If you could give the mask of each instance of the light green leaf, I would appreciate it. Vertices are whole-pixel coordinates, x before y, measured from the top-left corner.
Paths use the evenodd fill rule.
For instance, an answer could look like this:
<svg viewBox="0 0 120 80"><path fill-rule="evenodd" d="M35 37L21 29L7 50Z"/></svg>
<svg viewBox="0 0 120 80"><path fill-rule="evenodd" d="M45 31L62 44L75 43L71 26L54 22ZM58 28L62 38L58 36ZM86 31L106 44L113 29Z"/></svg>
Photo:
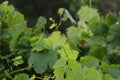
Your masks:
<svg viewBox="0 0 120 80"><path fill-rule="evenodd" d="M56 61L54 67L54 68L63 67L66 65L66 60L65 59L61 57L61 58Z"/></svg>
<svg viewBox="0 0 120 80"><path fill-rule="evenodd" d="M103 80L102 75L101 73L93 68L85 68L86 73L85 74L85 80ZM93 75L94 75L94 76L93 77Z"/></svg>
<svg viewBox="0 0 120 80"><path fill-rule="evenodd" d="M93 21L99 21L100 19L100 17L97 9L94 9L87 6L82 6L80 10L77 12L79 13L77 13L80 18L80 21L78 23L79 25L83 25L84 22L88 22L89 24L89 21L93 20L91 19L96 19Z"/></svg>
<svg viewBox="0 0 120 80"><path fill-rule="evenodd" d="M79 34L80 36L80 30L77 28L73 26L71 28L70 26L67 30L67 35L68 39L72 42L76 42L76 44L79 40L80 38Z"/></svg>
<svg viewBox="0 0 120 80"><path fill-rule="evenodd" d="M64 67L60 67L58 68L57 68L54 70L55 80L65 80L64 77L65 71L66 71Z"/></svg>
<svg viewBox="0 0 120 80"><path fill-rule="evenodd" d="M49 48L56 49L60 47L64 44L66 43L66 38L63 34L62 36L61 33L57 31L58 32L54 32L45 40L46 48L51 49Z"/></svg>
<svg viewBox="0 0 120 80"><path fill-rule="evenodd" d="M49 29L52 29L56 27L57 25L58 24L55 23L51 24L51 25Z"/></svg>
<svg viewBox="0 0 120 80"><path fill-rule="evenodd" d="M16 76L12 79L15 80L29 80L29 75L24 73L19 74L15 75Z"/></svg>
<svg viewBox="0 0 120 80"><path fill-rule="evenodd" d="M68 44L64 44L66 45L63 45L62 49L58 50L59 54L60 52L61 57L62 57L66 60L72 59L70 60L76 60L78 55L78 51L74 50L72 50Z"/></svg>
<svg viewBox="0 0 120 80"><path fill-rule="evenodd" d="M64 8L60 8L58 9L58 13L61 17L62 16L64 12Z"/></svg>
<svg viewBox="0 0 120 80"><path fill-rule="evenodd" d="M22 56L18 56L13 59L14 62L12 63L16 66L17 66L24 63L23 58L22 60Z"/></svg>

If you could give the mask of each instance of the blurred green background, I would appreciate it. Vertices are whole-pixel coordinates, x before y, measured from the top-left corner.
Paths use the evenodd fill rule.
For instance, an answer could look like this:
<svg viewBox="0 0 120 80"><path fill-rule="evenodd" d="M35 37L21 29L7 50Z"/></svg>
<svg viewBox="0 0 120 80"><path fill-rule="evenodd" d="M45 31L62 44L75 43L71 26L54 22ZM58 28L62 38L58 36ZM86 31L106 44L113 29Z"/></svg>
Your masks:
<svg viewBox="0 0 120 80"><path fill-rule="evenodd" d="M62 7L66 8L72 15L73 16L75 17L73 18L77 18L76 14L78 10L80 7L80 5L89 5L90 1L89 3L90 0L6 0L10 2L8 3L11 4L15 6L17 8L15 9L19 11L23 14L24 14L25 17L28 23L28 26L33 26L35 24L36 20L39 16L45 16L47 18L51 17L55 19L56 21L59 20L59 17L57 13L57 10ZM98 8L101 15L104 15L109 12L116 12L120 11L120 0L91 0L92 2L92 7L97 8ZM0 4L1 3L4 1L7 1L5 0L0 0Z"/></svg>

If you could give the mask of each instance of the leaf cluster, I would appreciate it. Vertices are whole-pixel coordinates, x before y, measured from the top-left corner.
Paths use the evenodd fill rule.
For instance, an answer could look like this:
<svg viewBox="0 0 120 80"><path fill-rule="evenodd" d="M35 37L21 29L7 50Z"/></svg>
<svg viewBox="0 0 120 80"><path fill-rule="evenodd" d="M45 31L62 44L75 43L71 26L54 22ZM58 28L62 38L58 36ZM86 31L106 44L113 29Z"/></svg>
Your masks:
<svg viewBox="0 0 120 80"><path fill-rule="evenodd" d="M32 28L28 28L26 22L23 15L20 12L16 11L12 5L8 5L8 2L3 2L5 3L0 4L0 79L3 80L120 80L120 21L119 19L120 15L113 13L109 13L105 16L100 16L97 9L94 9L87 6L82 6L80 10L79 10L77 14L79 18L78 24L70 14L67 9L61 8L57 11L60 16L60 21L61 22L57 23L51 17L50 19L53 23L51 24L50 29L53 29L55 26L57 29L50 34L46 34L45 29L45 27L47 23L47 19L43 17L40 16L37 21L36 25ZM62 22L67 20L68 18L71 22L71 26L66 30L66 34L61 33L58 29L61 25Z"/></svg>

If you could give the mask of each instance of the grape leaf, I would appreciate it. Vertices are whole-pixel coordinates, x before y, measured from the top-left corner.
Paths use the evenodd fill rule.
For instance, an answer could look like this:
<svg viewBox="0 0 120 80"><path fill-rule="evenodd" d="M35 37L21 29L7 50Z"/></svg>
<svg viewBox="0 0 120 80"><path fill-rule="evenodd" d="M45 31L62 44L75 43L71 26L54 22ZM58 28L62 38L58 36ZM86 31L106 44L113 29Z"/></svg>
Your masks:
<svg viewBox="0 0 120 80"><path fill-rule="evenodd" d="M99 66L99 60L94 57L90 56L84 56L86 57L81 57L80 60L80 64L83 66L89 67L93 67L98 68Z"/></svg>
<svg viewBox="0 0 120 80"><path fill-rule="evenodd" d="M102 77L101 72L98 71L93 68L85 68L86 72L85 76L85 80L103 80ZM93 77L93 75L94 75L94 76Z"/></svg>
<svg viewBox="0 0 120 80"><path fill-rule="evenodd" d="M111 68L109 72L109 73L113 78L117 78L120 77L120 69L117 69Z"/></svg>
<svg viewBox="0 0 120 80"><path fill-rule="evenodd" d="M43 50L45 47L45 43L44 39L45 41L43 34L38 35L40 36L35 36L31 37L30 41L31 43L32 48L33 47L32 51L38 51L38 52Z"/></svg>
<svg viewBox="0 0 120 80"><path fill-rule="evenodd" d="M15 80L29 80L29 75L24 73L22 73L15 75L16 76L12 79Z"/></svg>
<svg viewBox="0 0 120 80"><path fill-rule="evenodd" d="M54 32L45 40L46 48L50 49L53 48L51 49L56 49L60 47L64 44L66 43L66 37L64 35L60 35L62 34L58 31Z"/></svg>
<svg viewBox="0 0 120 80"><path fill-rule="evenodd" d="M58 9L58 13L61 17L62 16L64 12L64 8L60 8Z"/></svg>
<svg viewBox="0 0 120 80"><path fill-rule="evenodd" d="M25 30L22 29L17 31L16 32L13 36L13 37L10 42L9 46L11 51L15 52L13 51L15 51L16 44L19 37L23 32Z"/></svg>
<svg viewBox="0 0 120 80"><path fill-rule="evenodd" d="M47 20L43 17L40 16L37 20L37 22L35 26L35 28L33 32L33 34L37 33L41 32L40 31L44 26L47 22Z"/></svg>
<svg viewBox="0 0 120 80"><path fill-rule="evenodd" d="M107 53L107 46L104 42L100 41L96 41L92 43L91 46L89 53L89 55L94 56L99 59L103 59Z"/></svg>
<svg viewBox="0 0 120 80"><path fill-rule="evenodd" d="M44 50L44 51L37 53L38 52L31 53L29 60L28 58L28 63L29 65L33 65L35 72L38 73L43 74L41 73L45 72L48 67L49 64L50 68L52 68L57 58L57 52L53 50Z"/></svg>
<svg viewBox="0 0 120 80"><path fill-rule="evenodd" d="M102 73L93 68L81 67L81 65L77 62L73 60L68 60L68 63L61 65L63 66L58 66L59 65L57 62L57 66L56 68L55 66L54 74L56 78L54 79L57 80L103 80L102 77ZM61 62L58 63L62 63L62 59ZM92 76L93 75L95 76Z"/></svg>
<svg viewBox="0 0 120 80"><path fill-rule="evenodd" d="M62 57L66 60L72 59L70 60L76 60L78 55L78 52L76 50L72 50L68 44L64 44L66 45L63 45L62 49L58 50L59 54L60 52L61 57Z"/></svg>
<svg viewBox="0 0 120 80"><path fill-rule="evenodd" d="M90 23L88 22L94 18L94 22L97 21L101 20L100 19L100 17L96 9L91 8L87 6L82 6L80 10L79 10L77 14L80 18L80 22L79 20L78 25L83 25L84 22L87 22Z"/></svg>
<svg viewBox="0 0 120 80"><path fill-rule="evenodd" d="M106 23L109 27L117 22L117 15L114 13L108 13L105 17L105 21Z"/></svg>
<svg viewBox="0 0 120 80"><path fill-rule="evenodd" d="M106 78L103 80L116 80L109 75L110 74L105 74L104 77Z"/></svg>
<svg viewBox="0 0 120 80"><path fill-rule="evenodd" d="M17 12L15 13L17 14L12 13L8 13L7 19L6 20L7 24L9 27L13 27L17 25L22 25L26 26L26 20L25 22L24 17L21 13Z"/></svg>
<svg viewBox="0 0 120 80"><path fill-rule="evenodd" d="M113 41L120 38L120 25L118 24L114 24L116 25L112 25L109 30L108 33L107 37L108 41Z"/></svg>
<svg viewBox="0 0 120 80"><path fill-rule="evenodd" d="M89 28L94 35L95 36L105 36L107 33L108 29L106 25L104 23L100 22L93 22L95 23L90 23L89 26Z"/></svg>

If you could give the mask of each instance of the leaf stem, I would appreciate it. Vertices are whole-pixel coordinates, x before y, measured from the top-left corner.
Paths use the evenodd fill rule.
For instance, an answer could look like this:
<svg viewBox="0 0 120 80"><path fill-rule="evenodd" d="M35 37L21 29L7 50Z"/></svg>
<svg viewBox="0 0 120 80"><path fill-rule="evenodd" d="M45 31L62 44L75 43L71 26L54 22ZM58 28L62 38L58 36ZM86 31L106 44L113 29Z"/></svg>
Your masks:
<svg viewBox="0 0 120 80"><path fill-rule="evenodd" d="M60 20L57 26L56 27L57 32L58 31L58 27L61 25L62 21L62 16L60 16Z"/></svg>

